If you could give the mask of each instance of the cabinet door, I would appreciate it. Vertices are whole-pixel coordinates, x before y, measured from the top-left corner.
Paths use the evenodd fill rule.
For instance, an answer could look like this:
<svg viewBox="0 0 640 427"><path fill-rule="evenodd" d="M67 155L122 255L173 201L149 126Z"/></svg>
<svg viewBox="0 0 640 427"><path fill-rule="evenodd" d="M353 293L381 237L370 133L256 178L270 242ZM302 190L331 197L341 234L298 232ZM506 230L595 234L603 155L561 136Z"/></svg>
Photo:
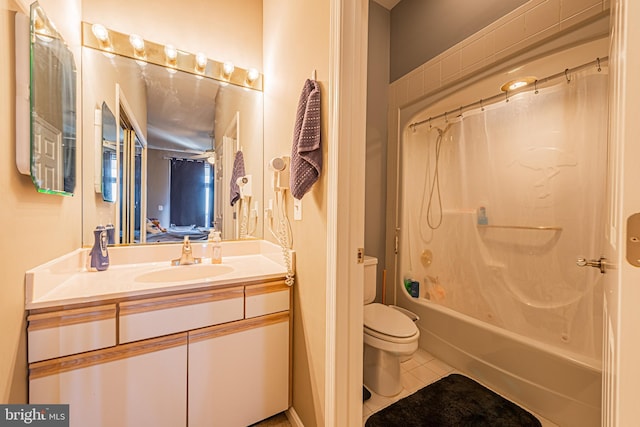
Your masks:
<svg viewBox="0 0 640 427"><path fill-rule="evenodd" d="M198 427L204 426L241 427L249 425L287 409L289 405L289 312L284 312L258 318L249 319L227 325L220 325L189 333L188 414L189 426Z"/></svg>
<svg viewBox="0 0 640 427"><path fill-rule="evenodd" d="M160 426L173 427L186 425L187 334L183 333L104 350L31 364L29 376L29 402L33 404L61 403L70 405L70 427L119 427Z"/></svg>

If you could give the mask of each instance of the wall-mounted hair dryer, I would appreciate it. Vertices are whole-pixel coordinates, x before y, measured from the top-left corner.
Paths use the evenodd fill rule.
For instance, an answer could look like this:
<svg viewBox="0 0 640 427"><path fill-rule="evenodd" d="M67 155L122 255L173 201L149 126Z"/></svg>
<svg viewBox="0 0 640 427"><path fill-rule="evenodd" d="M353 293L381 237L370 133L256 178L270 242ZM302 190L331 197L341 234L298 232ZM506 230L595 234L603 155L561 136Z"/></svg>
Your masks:
<svg viewBox="0 0 640 427"><path fill-rule="evenodd" d="M252 197L252 175L244 175L246 176L239 177L236 181L237 185L239 186L241 197Z"/></svg>
<svg viewBox="0 0 640 427"><path fill-rule="evenodd" d="M269 169L273 172L272 181L272 187L274 191L278 191L289 188L290 170L290 156L283 156L281 157L276 157L272 158L269 162Z"/></svg>

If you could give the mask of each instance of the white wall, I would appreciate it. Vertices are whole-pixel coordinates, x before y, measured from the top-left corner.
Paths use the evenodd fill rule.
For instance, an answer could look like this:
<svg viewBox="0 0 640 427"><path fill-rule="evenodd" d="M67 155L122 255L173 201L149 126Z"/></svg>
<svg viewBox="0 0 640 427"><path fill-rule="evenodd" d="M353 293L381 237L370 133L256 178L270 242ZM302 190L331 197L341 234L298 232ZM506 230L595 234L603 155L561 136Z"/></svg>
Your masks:
<svg viewBox="0 0 640 427"><path fill-rule="evenodd" d="M11 1L3 1L0 11L0 138L3 142L0 146L0 193L2 201L1 220L3 227L0 243L0 263L3 278L0 288L0 387L0 403L25 403L27 398L26 327L24 308L25 271L76 248L81 245L81 198L78 194L81 190L79 179L76 185L76 196L66 197L37 193L30 177L19 174L15 164L15 97L14 20L16 5ZM80 19L80 0L41 0L40 4L57 27L74 53L77 69L80 74L80 29L78 23ZM82 142L80 138L76 141L78 160L76 170L79 174ZM78 94L80 94L80 79L78 79Z"/></svg>
<svg viewBox="0 0 640 427"><path fill-rule="evenodd" d="M323 156L326 160L327 145L329 58L330 0L302 1L269 0L264 2L265 111L265 159L283 155L290 155L297 104L304 81L316 70L322 93L322 120ZM327 173L323 173L319 180L303 198L302 221L292 221L297 273L294 287L293 328L293 407L306 427L324 426L326 301L327 227ZM265 203L272 196L273 192L265 191ZM289 198L289 213L292 220L291 198Z"/></svg>

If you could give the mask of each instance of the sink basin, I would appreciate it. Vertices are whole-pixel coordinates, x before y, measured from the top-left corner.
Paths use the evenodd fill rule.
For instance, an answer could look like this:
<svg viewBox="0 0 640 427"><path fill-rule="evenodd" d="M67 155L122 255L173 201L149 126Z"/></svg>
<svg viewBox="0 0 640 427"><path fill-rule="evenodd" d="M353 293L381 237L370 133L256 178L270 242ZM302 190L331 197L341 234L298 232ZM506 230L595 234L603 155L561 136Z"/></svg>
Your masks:
<svg viewBox="0 0 640 427"><path fill-rule="evenodd" d="M231 266L215 264L198 264L192 265L175 266L149 272L136 276L134 280L138 282L143 282L147 283L154 282L180 282L211 278L220 275L228 273L234 270Z"/></svg>

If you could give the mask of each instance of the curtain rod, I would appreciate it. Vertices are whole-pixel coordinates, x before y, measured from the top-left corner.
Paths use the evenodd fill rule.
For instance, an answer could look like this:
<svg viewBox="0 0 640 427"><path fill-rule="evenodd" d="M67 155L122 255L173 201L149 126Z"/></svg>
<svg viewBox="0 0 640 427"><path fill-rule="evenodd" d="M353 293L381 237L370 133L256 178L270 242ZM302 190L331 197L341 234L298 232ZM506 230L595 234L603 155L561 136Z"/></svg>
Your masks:
<svg viewBox="0 0 640 427"><path fill-rule="evenodd" d="M457 113L456 117L461 116L464 112L476 107L483 107L492 103L500 99L506 99L508 102L509 91L504 92L480 100L443 113L417 122L412 123L408 126L414 131L417 126L442 118L447 118L448 115ZM608 60L608 56L601 58L596 58L596 60L586 63L570 69L568 68L561 72L536 80L531 84L517 90L511 91L513 94L526 91L525 90L533 85L535 91L537 92L539 84L543 84L552 80L562 77L566 78L568 83L571 81L570 74L588 68L595 66L598 72L602 71L600 66Z"/></svg>

